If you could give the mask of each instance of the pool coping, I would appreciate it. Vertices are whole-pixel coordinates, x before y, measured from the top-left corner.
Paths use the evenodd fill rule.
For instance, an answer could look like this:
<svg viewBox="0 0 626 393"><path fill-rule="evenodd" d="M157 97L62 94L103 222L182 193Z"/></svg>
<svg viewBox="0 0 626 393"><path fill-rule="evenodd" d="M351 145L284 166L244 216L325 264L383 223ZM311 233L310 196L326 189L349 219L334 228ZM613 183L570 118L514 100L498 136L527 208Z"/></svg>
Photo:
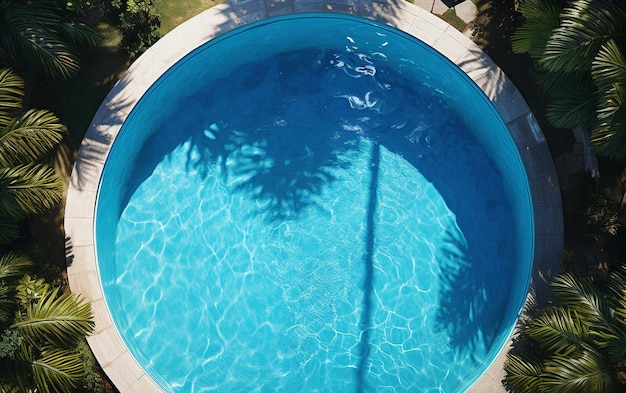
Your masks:
<svg viewBox="0 0 626 393"><path fill-rule="evenodd" d="M82 142L72 173L67 195L65 214L65 228L67 243L68 280L71 290L91 302L96 326L94 334L88 338L89 344L102 368L120 392L155 393L163 391L147 374L128 351L111 318L103 294L96 263L94 233L94 217L97 192L105 161L114 140L128 114L151 85L170 67L192 50L214 37L246 24L275 16L306 12L326 12L348 14L374 20L395 27L416 37L434 48L460 67L485 93L497 109L507 126L519 150L527 172L533 201L535 228L534 264L529 298L543 298L546 294L548 281L560 266L559 254L563 246L563 222L561 200L556 171L544 136L533 114L519 91L490 58L468 38L441 19L424 9L403 0L233 0L227 3L214 6L179 26L160 40L135 62L111 90L96 113ZM473 393L506 392L501 383L504 376L502 365L509 346L507 344L486 372L468 391Z"/></svg>

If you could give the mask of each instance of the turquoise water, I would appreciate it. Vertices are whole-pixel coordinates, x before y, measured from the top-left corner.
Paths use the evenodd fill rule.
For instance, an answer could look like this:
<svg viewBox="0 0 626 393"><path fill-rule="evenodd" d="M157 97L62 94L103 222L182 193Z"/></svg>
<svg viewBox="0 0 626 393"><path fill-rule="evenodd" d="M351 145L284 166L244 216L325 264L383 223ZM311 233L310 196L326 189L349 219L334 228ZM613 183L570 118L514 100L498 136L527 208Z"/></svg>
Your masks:
<svg viewBox="0 0 626 393"><path fill-rule="evenodd" d="M502 121L479 90L460 71L427 46L388 27L350 17L314 14L274 19L252 25L206 44L171 69L142 99L125 122L106 163L99 194L96 219L98 265L108 307L131 353L167 392L455 392L467 389L489 365L509 334L525 298L532 255L532 220L527 183L519 157Z"/></svg>

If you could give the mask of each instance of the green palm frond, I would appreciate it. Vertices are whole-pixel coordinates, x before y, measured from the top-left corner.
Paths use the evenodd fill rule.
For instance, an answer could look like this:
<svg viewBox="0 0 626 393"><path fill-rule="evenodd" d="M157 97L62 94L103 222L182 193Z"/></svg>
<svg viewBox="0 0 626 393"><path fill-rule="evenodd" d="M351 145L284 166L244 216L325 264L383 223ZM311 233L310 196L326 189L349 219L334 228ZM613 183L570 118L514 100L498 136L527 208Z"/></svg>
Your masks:
<svg viewBox="0 0 626 393"><path fill-rule="evenodd" d="M10 281L19 277L26 273L33 264L31 260L26 255L11 251L0 256L0 280L5 281Z"/></svg>
<svg viewBox="0 0 626 393"><path fill-rule="evenodd" d="M598 91L597 116L592 123L591 140L602 155L614 158L621 159L626 157L626 110L624 106L626 97L626 60L624 54L615 40L610 39L600 49L592 65L591 74Z"/></svg>
<svg viewBox="0 0 626 393"><path fill-rule="evenodd" d="M616 299L620 299L624 295L623 292L626 288L626 265L622 264L611 271L606 282L607 291L610 296Z"/></svg>
<svg viewBox="0 0 626 393"><path fill-rule="evenodd" d="M10 382L10 386L17 386L20 392L45 392L49 393L66 392L75 392L78 383L84 375L85 369L80 356L74 351L51 347L45 347L38 349L23 342L18 351L12 358L0 358L0 375Z"/></svg>
<svg viewBox="0 0 626 393"><path fill-rule="evenodd" d="M66 128L56 115L49 111L45 110L30 110L22 115L12 120L7 126L0 130L0 166L10 166L22 164L40 160L56 148L63 138Z"/></svg>
<svg viewBox="0 0 626 393"><path fill-rule="evenodd" d="M12 318L15 307L15 302L13 299L11 288L2 281L0 281L0 326L3 326Z"/></svg>
<svg viewBox="0 0 626 393"><path fill-rule="evenodd" d="M579 315L579 317L587 321L597 329L610 330L610 326L612 315L611 308L605 296L599 288L588 277L580 277L568 272L557 275L550 284L554 294L562 306L568 307Z"/></svg>
<svg viewBox="0 0 626 393"><path fill-rule="evenodd" d="M12 327L17 329L28 341L35 342L44 341L62 348L72 348L87 335L92 334L94 327L90 304L81 300L71 293L64 293L57 297L59 289L54 289L48 296L36 303L28 305L24 314L20 315Z"/></svg>
<svg viewBox="0 0 626 393"><path fill-rule="evenodd" d="M610 39L602 45L593 62L591 70L593 79L597 86L601 87L609 87L615 84L626 84L626 61L622 52L617 43L614 39Z"/></svg>
<svg viewBox="0 0 626 393"><path fill-rule="evenodd" d="M10 69L2 69L0 72L0 127L4 127L8 125L13 118L22 108L22 104L24 92L24 81L14 72Z"/></svg>
<svg viewBox="0 0 626 393"><path fill-rule="evenodd" d="M22 341L14 355L10 357L0 357L0 385L6 383L8 392L32 393L35 387L33 382L31 366L31 362L33 358L33 353L32 349Z"/></svg>
<svg viewBox="0 0 626 393"><path fill-rule="evenodd" d="M538 59L543 55L546 45L553 31L559 24L559 19L560 9L554 0L527 0L520 4L518 11L521 12L525 20L523 26L517 29L512 37L512 46L515 53L527 53L533 58Z"/></svg>
<svg viewBox="0 0 626 393"><path fill-rule="evenodd" d="M589 70L596 54L606 40L619 34L626 30L626 5L622 2L618 2L610 0L575 0L562 10L560 26L553 30L552 34L546 45L545 51L540 63L546 69L551 71L560 70L567 72L577 70Z"/></svg>
<svg viewBox="0 0 626 393"><path fill-rule="evenodd" d="M77 23L73 21L65 22L56 26L59 34L63 39L73 47L96 46L100 45L102 43L103 37L97 32L88 26L82 23Z"/></svg>
<svg viewBox="0 0 626 393"><path fill-rule="evenodd" d="M542 386L541 375L543 371L543 366L541 360L531 358L527 354L523 355L516 355L508 353L506 357L504 368L506 375L503 382L508 389L520 393L541 393L545 391Z"/></svg>
<svg viewBox="0 0 626 393"><path fill-rule="evenodd" d="M15 2L4 8L2 24L2 36L0 42L7 53L30 74L38 74L41 69L47 76L60 77L67 79L78 72L79 66L78 54L47 27L54 24L63 23L53 8L38 7L34 4Z"/></svg>
<svg viewBox="0 0 626 393"><path fill-rule="evenodd" d="M20 228L19 223L17 219L6 212L5 205L6 200L2 200L3 196L0 191L0 246L8 245L15 241L19 237L20 233ZM12 197L7 193L4 194L12 200Z"/></svg>
<svg viewBox="0 0 626 393"><path fill-rule="evenodd" d="M63 186L59 177L55 172L53 168L43 164L29 164L27 165L21 165L9 168L0 168L0 210L17 218L23 217L24 213L36 214L52 207L61 200L63 190ZM11 198L7 197L9 194Z"/></svg>
<svg viewBox="0 0 626 393"><path fill-rule="evenodd" d="M606 347L608 348L611 361L618 363L621 359L626 358L626 286L624 286L619 296L615 297L615 301L616 305L614 309L614 326L613 330L615 333L615 338L612 340L603 340L607 343Z"/></svg>
<svg viewBox="0 0 626 393"><path fill-rule="evenodd" d="M16 64L28 74L35 75L44 74L51 77L69 78L77 73L79 69L79 60L77 50L78 46L99 45L101 41L101 36L86 25L66 20L65 12L57 1L45 0L31 0L27 2L16 1L12 2L5 2L0 11L0 43L2 47Z"/></svg>
<svg viewBox="0 0 626 393"><path fill-rule="evenodd" d="M552 100L549 101L546 108L546 117L554 127L572 129L581 124L588 124L594 118L596 113L597 97L587 86L570 84L561 88L558 95L553 96Z"/></svg>
<svg viewBox="0 0 626 393"><path fill-rule="evenodd" d="M570 72L552 71L550 72L541 70L537 77L539 84L546 95L550 97L562 95L562 90L573 89L585 89L593 93L594 87L591 78L588 73L576 71Z"/></svg>
<svg viewBox="0 0 626 393"><path fill-rule="evenodd" d="M585 321L577 316L575 311L561 307L557 306L542 309L540 313L531 320L530 324L526 330L526 334L540 344L543 350L550 353L566 356L582 349L586 349L591 338L589 333L588 326L585 326Z"/></svg>
<svg viewBox="0 0 626 393"><path fill-rule="evenodd" d="M572 356L555 356L546 361L544 372L542 376L543 382L547 392L562 393L604 393L613 391L613 382L611 376L612 369L604 360L600 354L596 352L583 351Z"/></svg>
<svg viewBox="0 0 626 393"><path fill-rule="evenodd" d="M599 153L610 158L621 159L626 158L626 118L625 95L626 86L615 84L613 89L604 95L606 100L599 105L597 113L597 117L592 124L592 128L590 140L594 145Z"/></svg>
<svg viewBox="0 0 626 393"><path fill-rule="evenodd" d="M58 38L50 34L44 29L38 26L32 26L26 23L16 24L12 26L13 30L6 32L2 39L2 45L10 55L28 74L35 75L39 74L40 69L46 76L68 79L77 74L80 68L78 53Z"/></svg>
<svg viewBox="0 0 626 393"><path fill-rule="evenodd" d="M42 357L33 361L32 366L34 381L38 387L38 391L45 393L65 392L70 393L75 391L79 382L85 374L85 370L82 361L76 352L57 348L49 348L42 353Z"/></svg>

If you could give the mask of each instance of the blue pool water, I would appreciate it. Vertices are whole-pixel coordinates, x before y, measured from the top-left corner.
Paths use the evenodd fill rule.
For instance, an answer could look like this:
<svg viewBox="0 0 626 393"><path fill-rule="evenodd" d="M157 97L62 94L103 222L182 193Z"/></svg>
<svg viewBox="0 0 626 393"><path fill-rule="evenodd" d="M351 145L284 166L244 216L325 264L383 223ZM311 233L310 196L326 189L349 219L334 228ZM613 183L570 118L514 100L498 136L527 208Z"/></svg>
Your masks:
<svg viewBox="0 0 626 393"><path fill-rule="evenodd" d="M307 14L266 20L229 33L192 52L169 71L143 97L124 124L108 157L99 192L96 219L97 260L107 304L128 348L154 380L169 392L454 392L466 390L490 364L510 333L526 294L533 251L533 229L528 186L519 155L500 117L477 87L453 65L424 44L389 27L347 16Z"/></svg>

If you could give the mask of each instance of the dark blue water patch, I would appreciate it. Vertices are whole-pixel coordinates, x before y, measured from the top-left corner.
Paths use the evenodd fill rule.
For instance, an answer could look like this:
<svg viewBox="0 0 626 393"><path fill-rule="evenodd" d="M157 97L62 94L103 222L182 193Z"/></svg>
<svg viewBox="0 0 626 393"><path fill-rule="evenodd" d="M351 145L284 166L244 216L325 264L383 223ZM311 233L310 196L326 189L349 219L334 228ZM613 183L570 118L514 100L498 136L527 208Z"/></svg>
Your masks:
<svg viewBox="0 0 626 393"><path fill-rule="evenodd" d="M457 223L440 234L435 228L417 235L433 243L437 285L429 282L435 278L425 278L422 289L432 286L438 290L437 302L431 304L429 328L441 331L443 341L426 345L446 348L469 369L480 367L480 354L493 344L502 328L499 316L506 307L514 256L513 245L502 235L513 223L502 181L484 147L479 144L467 126L437 91L405 78L380 58L360 54L309 49L276 55L269 61L249 63L236 69L233 75L218 79L186 98L143 146L121 206L125 215L120 224L119 246L126 251L116 255L121 285L132 285L123 280L137 268L125 265L129 228L149 234L135 252L154 266L139 272L162 271L157 260L179 254L168 250L168 241L181 242L180 233L190 224L175 210L158 221L149 210L163 211L185 203L196 190L184 187L186 177L196 179L191 183L214 192L227 187L232 198L244 198L253 206L245 209L246 221L259 217L274 231L303 219L304 227L313 214L335 217L327 192L342 183L347 172L362 177L364 196L354 199L354 209L364 211L357 222L335 223L341 227L356 226L344 233L363 233L353 241L363 242L363 248L348 258L351 264L362 263L360 317L355 320L361 335L348 363L354 364L353 382L355 391L375 391L380 382L369 375L379 358L380 337L374 332L380 305L375 298L375 283L403 287L402 281L388 284L376 269L395 269L393 259L421 258L409 249L398 250L394 257L379 243L406 229L402 224L395 228L385 217L414 213L398 212L386 192L396 193L402 201L418 190L405 187L402 170L391 161L381 168L379 148L385 148L385 157L404 161L435 188ZM150 305L147 319L154 319L167 302L151 285L142 298ZM313 233L301 234L297 243L305 250L318 254L321 246ZM405 341L416 331L399 326L389 327L390 342ZM210 232L199 231L191 236L208 239L214 231L220 242L236 244L242 240L223 238L218 226ZM291 252L277 249L275 257L292 264ZM128 300L120 300L128 315L140 314ZM143 335L132 328L136 319L121 322L132 336ZM417 381L426 378L443 378L413 372L404 377ZM281 296L309 296L305 286ZM258 369L251 374L242 373L238 378L260 378ZM156 347L151 334L146 337L145 347ZM157 168L172 166L171 178ZM376 233L377 222L385 222L383 233ZM181 378L166 367L158 372ZM446 386L455 386L460 376L449 379ZM165 179L160 187L151 179L157 176ZM180 191L166 192L162 187L181 187ZM162 233L164 224L180 223ZM308 322L312 326L324 322L314 318ZM420 368L442 361L427 360ZM415 303L413 314L420 315L419 305ZM385 191L378 197L379 181ZM212 349L200 356L208 356L219 349ZM190 245L195 254L205 252ZM283 312L282 320L293 318ZM370 163L363 164L363 154ZM178 281L190 280L183 275Z"/></svg>
<svg viewBox="0 0 626 393"><path fill-rule="evenodd" d="M523 174L514 171L520 158L511 152L510 139L494 110L468 78L429 48L386 26L342 16L305 15L256 24L240 34L245 40L216 39L183 59L151 88L128 118L108 159L99 196L98 214L109 214L97 222L99 263L108 304L130 350L166 390L186 392L213 389L228 391L370 391L455 391L465 388L483 372L507 334L523 289L515 274L524 270L526 232L518 228L526 224ZM516 207L514 223L508 198ZM185 340L171 341L184 330ZM491 156L506 161L494 166ZM476 141L476 134L489 151ZM495 168L504 168L506 178Z"/></svg>

